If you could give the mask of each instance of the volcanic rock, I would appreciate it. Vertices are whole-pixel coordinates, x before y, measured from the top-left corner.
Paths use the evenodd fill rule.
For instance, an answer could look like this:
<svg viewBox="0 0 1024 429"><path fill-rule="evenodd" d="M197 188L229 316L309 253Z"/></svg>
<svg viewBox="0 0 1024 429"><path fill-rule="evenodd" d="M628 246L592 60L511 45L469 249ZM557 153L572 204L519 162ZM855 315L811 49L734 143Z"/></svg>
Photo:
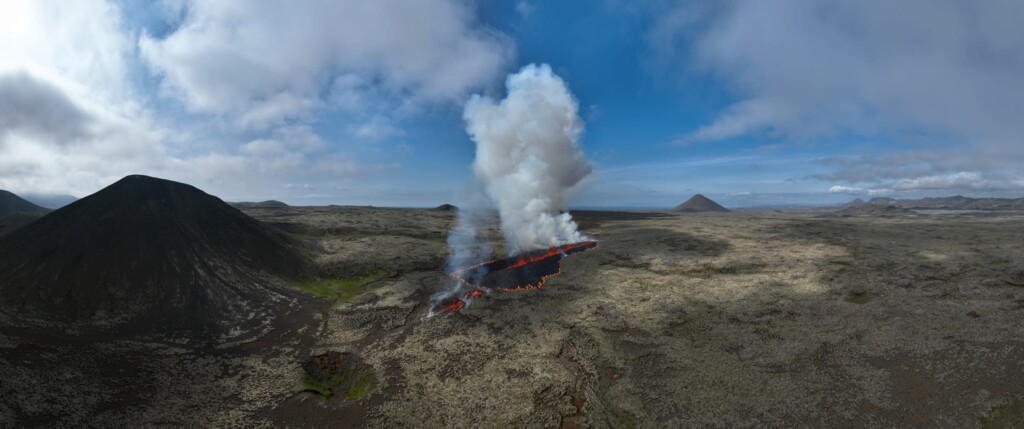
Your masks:
<svg viewBox="0 0 1024 429"><path fill-rule="evenodd" d="M304 253L305 244L240 212L218 199L191 186L157 178L136 175L128 177L0 238L0 310L29 324L76 333L100 332L178 334L217 340L235 339L268 327L276 318L300 307L308 298L286 285L282 280L310 276L313 264Z"/></svg>
<svg viewBox="0 0 1024 429"><path fill-rule="evenodd" d="M729 212L729 210L700 194L696 194L685 202L670 210L674 212Z"/></svg>
<svg viewBox="0 0 1024 429"><path fill-rule="evenodd" d="M19 228L28 224L42 216L31 214L15 213L0 218L0 236L5 235Z"/></svg>
<svg viewBox="0 0 1024 429"><path fill-rule="evenodd" d="M283 208L290 207L285 203L280 201L272 200L265 200L267 201L255 202L239 202L227 203L231 206L237 208Z"/></svg>
<svg viewBox="0 0 1024 429"><path fill-rule="evenodd" d="M0 190L0 218L12 214L25 214L41 216L49 212L50 210L36 205L8 191Z"/></svg>

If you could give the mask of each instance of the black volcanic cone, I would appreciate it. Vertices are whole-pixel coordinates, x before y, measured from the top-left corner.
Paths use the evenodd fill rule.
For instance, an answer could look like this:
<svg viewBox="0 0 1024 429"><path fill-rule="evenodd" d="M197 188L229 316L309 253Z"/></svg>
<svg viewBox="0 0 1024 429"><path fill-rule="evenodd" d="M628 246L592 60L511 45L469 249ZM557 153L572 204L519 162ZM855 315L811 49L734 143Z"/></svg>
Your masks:
<svg viewBox="0 0 1024 429"><path fill-rule="evenodd" d="M116 328L120 332L218 334L232 338L263 327L281 313L298 307L304 298L280 280L309 275L312 265L301 249L302 244L279 231L254 220L224 202L189 185L138 175L130 176L0 238L0 308L22 320L45 325L70 327L87 332Z"/></svg>
<svg viewBox="0 0 1024 429"><path fill-rule="evenodd" d="M700 194L696 194L685 202L671 209L671 211L678 212L729 212L729 210L715 202Z"/></svg>
<svg viewBox="0 0 1024 429"><path fill-rule="evenodd" d="M470 267L459 271L454 274L470 285L476 287L491 289L513 290L518 289L532 289L542 286L547 277L560 273L560 260L569 255L585 251L596 247L598 243L591 241L580 242L546 250L539 250L512 257L488 262Z"/></svg>

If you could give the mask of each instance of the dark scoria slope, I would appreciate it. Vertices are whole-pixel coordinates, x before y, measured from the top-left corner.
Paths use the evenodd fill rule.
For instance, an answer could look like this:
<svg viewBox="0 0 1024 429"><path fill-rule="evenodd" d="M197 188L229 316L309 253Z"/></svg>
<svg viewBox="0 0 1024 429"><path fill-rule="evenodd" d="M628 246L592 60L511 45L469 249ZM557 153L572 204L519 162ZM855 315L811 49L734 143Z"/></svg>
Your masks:
<svg viewBox="0 0 1024 429"><path fill-rule="evenodd" d="M5 236L0 239L0 309L31 324L69 328L76 332L116 331L120 333L185 334L211 339L237 338L267 328L274 319L299 307L306 299L280 280L308 276L312 267L299 242L227 205L221 200L186 184L143 176L128 176L96 193L75 202Z"/></svg>
<svg viewBox="0 0 1024 429"><path fill-rule="evenodd" d="M0 216L0 236L5 235L15 230L24 226L41 217L40 215L32 214L15 213L5 216Z"/></svg>
<svg viewBox="0 0 1024 429"><path fill-rule="evenodd" d="M49 212L50 210L38 206L8 191L0 190L0 217L4 217L9 215L16 214L36 215L40 216Z"/></svg>

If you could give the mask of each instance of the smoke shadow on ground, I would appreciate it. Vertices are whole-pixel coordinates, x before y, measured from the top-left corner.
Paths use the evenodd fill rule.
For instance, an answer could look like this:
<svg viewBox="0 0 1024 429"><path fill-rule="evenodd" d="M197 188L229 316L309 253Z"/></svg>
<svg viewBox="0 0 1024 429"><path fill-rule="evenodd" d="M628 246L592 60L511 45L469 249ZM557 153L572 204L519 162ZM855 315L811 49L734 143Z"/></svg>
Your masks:
<svg viewBox="0 0 1024 429"><path fill-rule="evenodd" d="M792 241L838 246L846 249L846 255L825 260L818 280L836 294L848 299L854 299L863 294L879 295L895 289L916 290L936 299L964 298L964 284L986 284L991 287L1002 287L1007 292L1014 292L1013 284L1016 277L1024 278L1024 268L1019 261L1023 247L993 246L994 242L1024 242L1024 233L1011 225L1020 220L1002 222L958 220L904 220L864 218L860 219L809 219L781 225L780 236Z"/></svg>
<svg viewBox="0 0 1024 429"><path fill-rule="evenodd" d="M581 231L585 231L597 228L610 221L637 220L641 220L665 218L671 217L671 214L662 212L646 212L614 211L588 210L575 210L571 212Z"/></svg>
<svg viewBox="0 0 1024 429"><path fill-rule="evenodd" d="M707 238L665 227L626 227L611 230L595 229L594 237L598 240L601 246L600 251L594 257L598 258L598 264L630 268L652 269L654 265L668 257L674 259L709 259L721 257L732 249L732 245L726 240Z"/></svg>

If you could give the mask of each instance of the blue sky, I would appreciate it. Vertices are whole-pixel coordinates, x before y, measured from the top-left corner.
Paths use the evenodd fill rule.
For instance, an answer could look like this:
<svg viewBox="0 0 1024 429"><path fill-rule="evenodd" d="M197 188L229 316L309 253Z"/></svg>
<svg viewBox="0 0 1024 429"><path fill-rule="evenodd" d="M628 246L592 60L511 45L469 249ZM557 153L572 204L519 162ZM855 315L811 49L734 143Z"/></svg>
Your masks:
<svg viewBox="0 0 1024 429"><path fill-rule="evenodd" d="M189 2L83 1L73 4L11 0L0 9L0 99L8 99L8 120L0 121L0 187L16 192L87 195L127 174L144 173L186 182L228 200L278 199L293 204L366 204L390 206L432 206L455 200L471 179L475 145L466 133L461 108L472 93L502 98L504 77L530 63L549 64L575 94L586 129L580 142L595 171L573 193L573 207L668 207L700 192L728 206L823 205L876 196L915 197L934 195L1024 196L1024 126L1015 113L1024 94L1024 32L1018 24L1024 9L1013 2L987 2L964 14L956 1L861 2L739 1L713 2L475 2L440 0L417 2Z"/></svg>

